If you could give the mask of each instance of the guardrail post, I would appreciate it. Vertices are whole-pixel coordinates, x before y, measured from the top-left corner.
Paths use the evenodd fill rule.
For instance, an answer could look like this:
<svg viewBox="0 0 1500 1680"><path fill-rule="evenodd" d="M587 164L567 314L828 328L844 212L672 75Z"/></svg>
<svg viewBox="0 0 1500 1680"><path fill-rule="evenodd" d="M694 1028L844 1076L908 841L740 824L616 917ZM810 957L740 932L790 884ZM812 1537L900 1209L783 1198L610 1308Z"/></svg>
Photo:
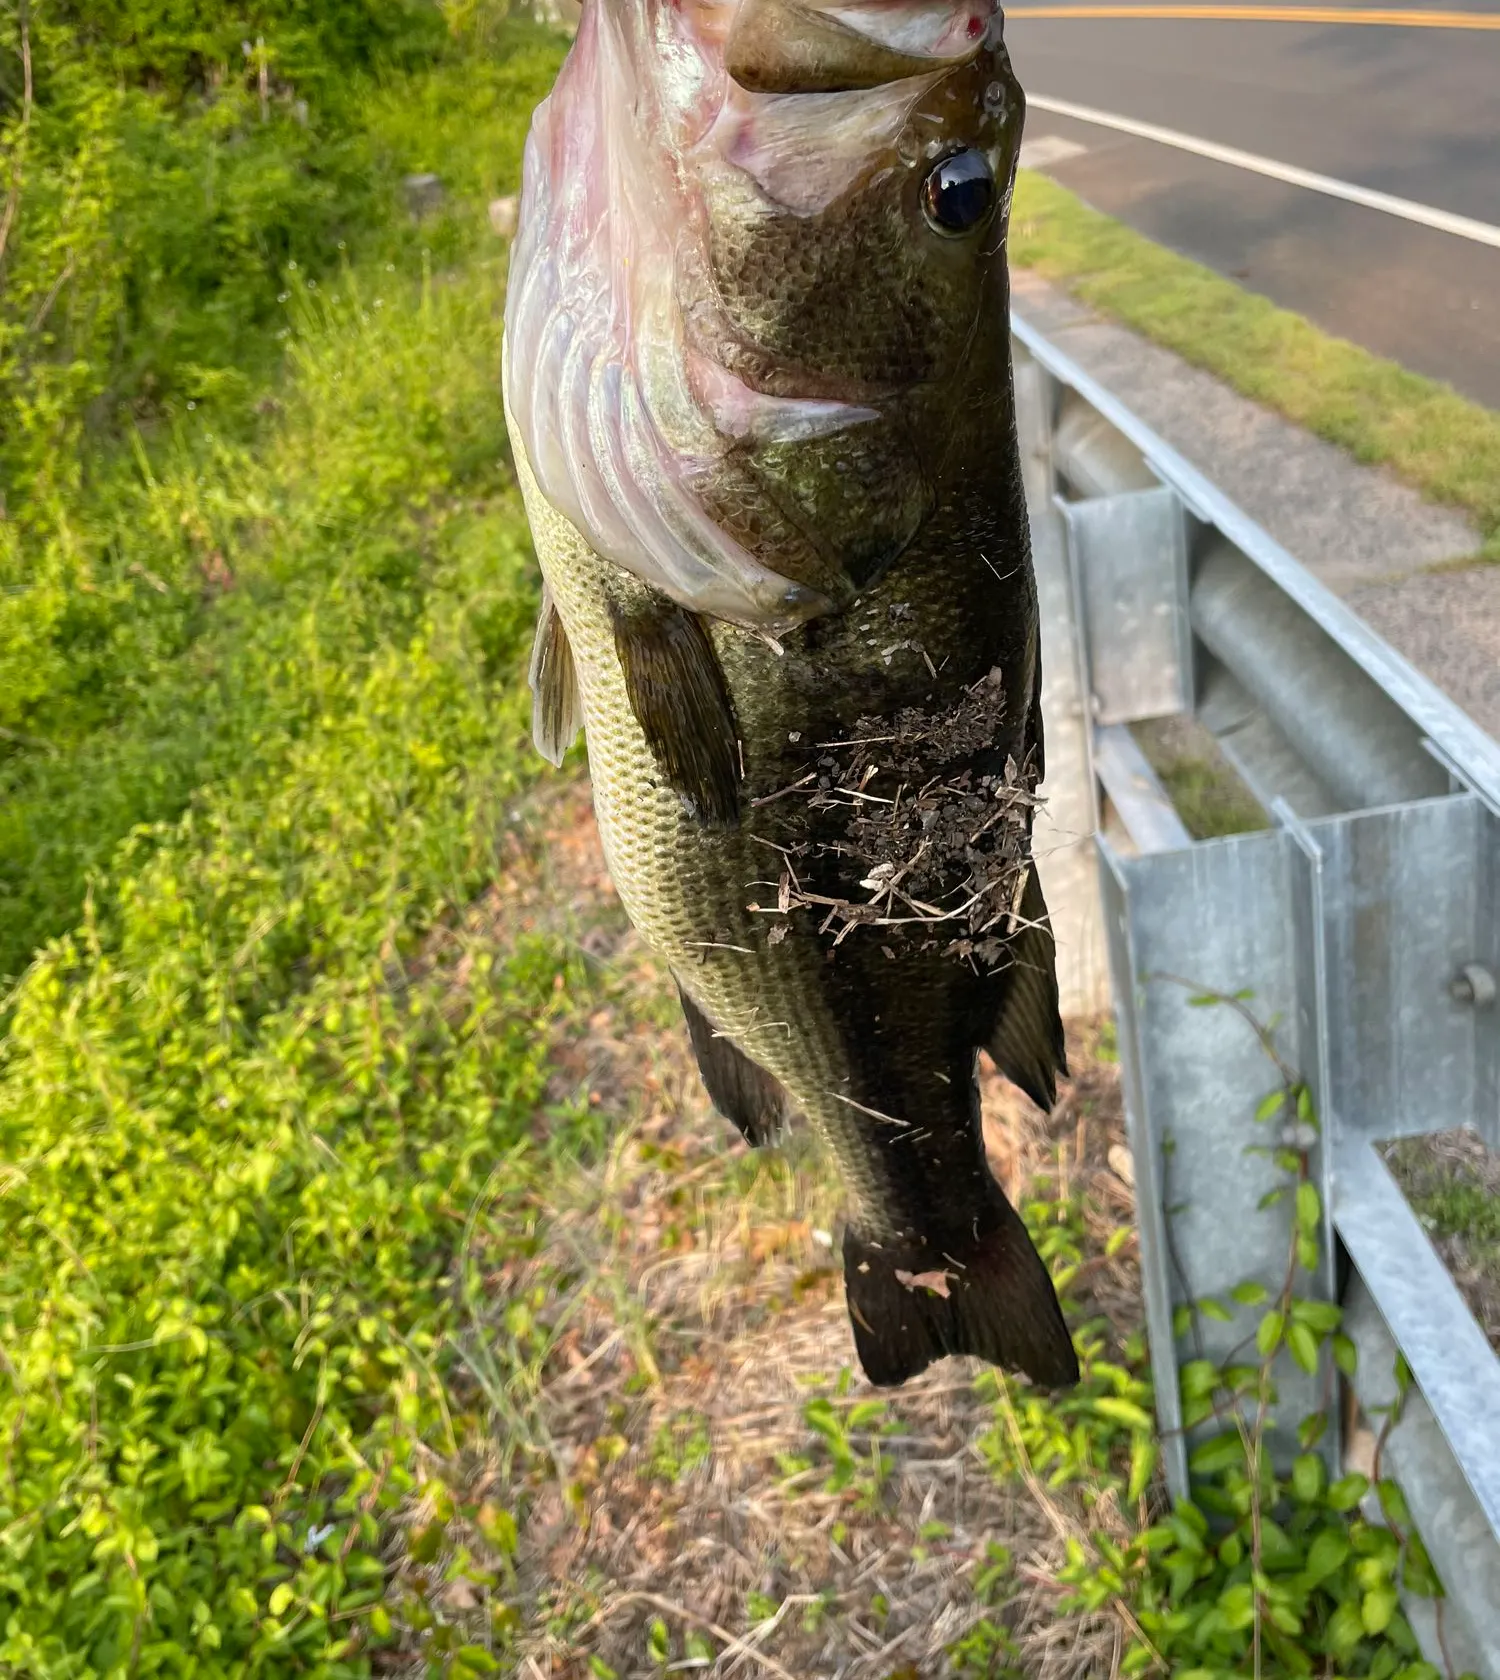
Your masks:
<svg viewBox="0 0 1500 1680"><path fill-rule="evenodd" d="M1049 772L1041 870L1058 927L1067 1008L1101 1002L1094 941L1102 930L1110 953L1127 1121L1135 1167L1142 1277L1167 1481L1174 1495L1189 1491L1192 1432L1174 1374L1190 1359L1217 1366L1242 1354L1259 1325L1248 1280L1270 1293L1286 1284L1293 1204L1281 1193L1290 1171L1319 1192L1322 1243L1310 1273L1299 1250L1294 1287L1303 1299L1339 1302L1360 1357L1350 1386L1324 1351L1315 1373L1280 1359L1267 1444L1280 1465L1302 1449L1293 1425L1316 1411L1328 1420L1320 1445L1330 1464L1372 1472L1398 1348L1412 1377L1405 1410L1378 1454L1382 1474L1394 1474L1451 1595L1446 1652L1441 1622L1408 1596L1408 1613L1430 1659L1500 1680L1500 1363L1383 1159L1382 1141L1463 1126L1500 1138L1500 748L1216 488L1063 352L1013 315L1018 415L1042 619ZM1196 841L1128 730L1161 714L1195 719L1268 813L1255 831ZM1306 1089L1323 1124L1314 1132L1277 1089ZM1102 806L1111 812L1111 837L1084 841ZM1088 876L1095 852L1103 860L1102 909Z"/></svg>
<svg viewBox="0 0 1500 1680"><path fill-rule="evenodd" d="M1041 625L1042 701L1046 722L1046 771L1034 836L1035 856L1056 940L1060 1002L1064 1015L1094 1015L1109 1009L1111 997L1095 843L1096 815L1087 686L1081 662L1080 622L1071 579L1066 525L1056 506L1052 438L1056 385L1047 371L1013 340L1016 411Z"/></svg>

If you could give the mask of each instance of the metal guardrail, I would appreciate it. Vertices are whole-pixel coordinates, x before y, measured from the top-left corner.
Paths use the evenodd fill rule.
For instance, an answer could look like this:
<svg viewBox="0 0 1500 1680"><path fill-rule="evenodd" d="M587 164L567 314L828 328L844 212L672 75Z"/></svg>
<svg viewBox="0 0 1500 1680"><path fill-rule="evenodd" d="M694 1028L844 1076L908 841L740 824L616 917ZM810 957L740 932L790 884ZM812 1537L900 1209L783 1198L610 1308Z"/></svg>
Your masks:
<svg viewBox="0 0 1500 1680"><path fill-rule="evenodd" d="M1326 1222L1321 1269L1300 1292L1340 1302L1362 1356L1349 1400L1326 1349L1320 1370L1282 1380L1272 1451L1293 1452L1295 1421L1326 1405L1332 1425L1322 1444L1337 1475L1358 1432L1339 1423L1390 1406L1396 1349L1409 1363L1416 1389L1385 1446L1415 1522L1449 1591L1445 1646L1458 1667L1500 1680L1500 1364L1388 1171L1380 1142L1467 1125L1500 1148L1500 1017L1491 980L1500 970L1500 747L1183 458L1022 318L1012 316L1017 407L1041 611L1048 770L1036 849L1056 928L1064 1010L1115 1008L1137 1196L1144 1289L1168 1484L1185 1494L1193 1432L1184 1430L1178 1383L1164 1378L1192 1356L1223 1361L1254 1326L1251 1311L1197 1325L1191 1349L1174 1335L1174 1309L1252 1278L1277 1289L1288 1255L1290 1210L1256 1206L1281 1177L1246 1145L1266 1142L1252 1116L1279 1080L1244 1023L1227 1010L1192 1008L1184 985L1233 995L1248 988L1324 1117L1314 1162ZM1205 727L1266 814L1262 831L1196 842L1130 731L1130 724L1186 714ZM1411 1603L1412 1622L1440 1666L1433 1629Z"/></svg>

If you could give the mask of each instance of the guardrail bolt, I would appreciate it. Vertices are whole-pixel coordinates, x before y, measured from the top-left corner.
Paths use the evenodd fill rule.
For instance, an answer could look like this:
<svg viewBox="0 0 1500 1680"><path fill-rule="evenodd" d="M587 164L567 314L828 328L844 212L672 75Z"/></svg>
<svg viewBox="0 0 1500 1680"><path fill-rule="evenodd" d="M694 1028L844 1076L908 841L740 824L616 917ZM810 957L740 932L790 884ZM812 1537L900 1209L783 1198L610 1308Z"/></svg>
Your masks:
<svg viewBox="0 0 1500 1680"><path fill-rule="evenodd" d="M1493 1007L1497 998L1497 983L1495 977L1488 968L1479 964L1466 964L1450 984L1450 994L1456 1002L1478 1008Z"/></svg>

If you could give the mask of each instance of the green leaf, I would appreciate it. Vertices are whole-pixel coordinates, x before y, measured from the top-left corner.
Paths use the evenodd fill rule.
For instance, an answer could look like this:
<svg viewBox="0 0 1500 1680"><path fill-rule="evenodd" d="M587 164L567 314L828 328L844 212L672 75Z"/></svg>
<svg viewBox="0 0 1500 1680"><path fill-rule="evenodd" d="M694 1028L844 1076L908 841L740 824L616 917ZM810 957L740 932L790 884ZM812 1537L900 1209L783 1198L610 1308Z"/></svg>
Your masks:
<svg viewBox="0 0 1500 1680"><path fill-rule="evenodd" d="M1252 1307L1263 1304L1269 1297L1269 1293L1265 1286L1256 1281L1248 1281L1237 1284L1231 1292L1232 1298L1242 1305Z"/></svg>
<svg viewBox="0 0 1500 1680"><path fill-rule="evenodd" d="M1411 1368L1404 1355L1398 1351L1394 1365L1394 1370L1397 1387L1398 1399L1403 1402L1410 1389L1413 1379Z"/></svg>
<svg viewBox="0 0 1500 1680"><path fill-rule="evenodd" d="M1360 1607L1360 1617L1365 1632L1373 1637L1383 1633L1389 1625L1397 1607L1397 1593L1393 1586L1388 1584L1373 1588L1364 1594Z"/></svg>
<svg viewBox="0 0 1500 1680"><path fill-rule="evenodd" d="M1190 1466L1195 1473L1206 1477L1215 1475L1232 1467L1243 1466L1245 1462L1244 1447L1237 1433L1225 1433L1203 1443L1194 1450L1190 1457Z"/></svg>
<svg viewBox="0 0 1500 1680"><path fill-rule="evenodd" d="M464 1644L456 1654L458 1661L471 1671L489 1673L498 1671L500 1665L497 1660L485 1647L475 1644Z"/></svg>
<svg viewBox="0 0 1500 1680"><path fill-rule="evenodd" d="M1181 1391L1185 1398L1196 1398L1210 1395L1219 1382L1220 1374L1218 1367L1206 1360L1193 1360L1181 1367L1180 1379Z"/></svg>
<svg viewBox="0 0 1500 1680"><path fill-rule="evenodd" d="M1268 1515L1263 1515L1261 1522L1262 1561L1268 1570L1283 1571L1300 1570L1304 1561L1302 1550L1278 1523Z"/></svg>
<svg viewBox="0 0 1500 1680"><path fill-rule="evenodd" d="M1296 1217L1299 1228L1305 1233L1310 1235L1317 1232L1321 1221L1322 1204L1318 1189L1310 1181L1304 1180L1298 1185L1296 1193Z"/></svg>
<svg viewBox="0 0 1500 1680"><path fill-rule="evenodd" d="M1140 1405L1122 1398L1107 1396L1092 1401L1093 1409L1101 1416L1136 1430L1151 1431L1154 1427L1152 1418Z"/></svg>
<svg viewBox="0 0 1500 1680"><path fill-rule="evenodd" d="M1353 1473L1337 1480L1331 1484L1327 1496L1328 1504L1337 1511L1346 1512L1355 1508L1368 1493L1370 1485L1368 1480L1363 1474Z"/></svg>
<svg viewBox="0 0 1500 1680"><path fill-rule="evenodd" d="M291 1584L284 1582L274 1588L269 1596L268 1605L269 1615L280 1618L295 1599L295 1591Z"/></svg>
<svg viewBox="0 0 1500 1680"><path fill-rule="evenodd" d="M1336 1365L1345 1377L1352 1379L1356 1374L1358 1359L1355 1344L1347 1335L1340 1333L1334 1336L1332 1345Z"/></svg>
<svg viewBox="0 0 1500 1680"><path fill-rule="evenodd" d="M1263 1211L1280 1203L1286 1195L1286 1188L1282 1185L1266 1191L1259 1199L1256 1209Z"/></svg>
<svg viewBox="0 0 1500 1680"><path fill-rule="evenodd" d="M1143 1497L1150 1483L1158 1458L1158 1445L1155 1439L1141 1434L1133 1440L1131 1449L1127 1500L1134 1502Z"/></svg>
<svg viewBox="0 0 1500 1680"><path fill-rule="evenodd" d="M1280 1345L1283 1337L1285 1326L1284 1316L1281 1311L1273 1309L1263 1316L1257 1329L1256 1336L1257 1349L1264 1358L1270 1358Z"/></svg>
<svg viewBox="0 0 1500 1680"><path fill-rule="evenodd" d="M1304 1417L1298 1425L1297 1434L1299 1443L1305 1450L1309 1450L1322 1440L1327 1430L1327 1414L1323 1412L1315 1412Z"/></svg>
<svg viewBox="0 0 1500 1680"><path fill-rule="evenodd" d="M1227 1323L1232 1322L1233 1315L1223 1304L1211 1297L1204 1297L1197 1302L1197 1307L1202 1316L1220 1322Z"/></svg>
<svg viewBox="0 0 1500 1680"><path fill-rule="evenodd" d="M1389 1478L1384 1478L1376 1485L1380 1503L1387 1520L1393 1525L1405 1529L1411 1527L1412 1519L1403 1494L1396 1482Z"/></svg>
<svg viewBox="0 0 1500 1680"><path fill-rule="evenodd" d="M1342 1658L1352 1653L1364 1636L1365 1631L1359 1604L1346 1601L1338 1605L1329 1620L1326 1636L1329 1647L1335 1655Z"/></svg>
<svg viewBox="0 0 1500 1680"><path fill-rule="evenodd" d="M1292 1303L1291 1311L1293 1318L1307 1326L1320 1335L1326 1335L1336 1330L1342 1319L1342 1310L1336 1303L1324 1301L1299 1299Z"/></svg>
<svg viewBox="0 0 1500 1680"><path fill-rule="evenodd" d="M1326 1472L1323 1459L1317 1454L1303 1453L1295 1460L1292 1468L1291 1483L1294 1494L1303 1504L1311 1504L1318 1500L1323 1490Z"/></svg>
<svg viewBox="0 0 1500 1680"><path fill-rule="evenodd" d="M1304 1572L1310 1584L1319 1584L1339 1569L1349 1555L1350 1547L1348 1537L1342 1529L1329 1527L1320 1530L1309 1547Z"/></svg>
<svg viewBox="0 0 1500 1680"><path fill-rule="evenodd" d="M1315 1374L1318 1368L1319 1346L1317 1337L1305 1324L1293 1323L1287 1333L1287 1344L1294 1360L1307 1374Z"/></svg>
<svg viewBox="0 0 1500 1680"><path fill-rule="evenodd" d="M1254 1118L1257 1123L1264 1123L1276 1117L1285 1105L1287 1095L1284 1089L1276 1089L1266 1095L1257 1106Z"/></svg>
<svg viewBox="0 0 1500 1680"><path fill-rule="evenodd" d="M1442 1588L1425 1547L1416 1532L1409 1533L1403 1568L1403 1584L1406 1590L1419 1596L1436 1598L1442 1596Z"/></svg>

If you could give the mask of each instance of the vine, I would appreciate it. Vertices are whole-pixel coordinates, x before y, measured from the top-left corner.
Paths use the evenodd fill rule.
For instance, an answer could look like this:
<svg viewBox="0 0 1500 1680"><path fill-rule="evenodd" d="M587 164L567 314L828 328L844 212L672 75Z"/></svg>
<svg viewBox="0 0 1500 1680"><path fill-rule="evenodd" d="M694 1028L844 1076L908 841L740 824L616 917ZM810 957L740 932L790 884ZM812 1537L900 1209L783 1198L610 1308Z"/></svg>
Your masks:
<svg viewBox="0 0 1500 1680"><path fill-rule="evenodd" d="M1314 1377L1328 1356L1337 1370L1352 1378L1358 1359L1336 1303L1316 1298L1304 1280L1317 1275L1323 1259L1323 1205L1313 1166L1321 1128L1311 1089L1276 1047L1275 1027L1253 1011L1250 993L1224 994L1163 974L1156 978L1187 987L1193 1007L1229 1007L1243 1019L1276 1072L1277 1084L1255 1109L1255 1121L1274 1135L1248 1148L1274 1162L1284 1179L1260 1200L1261 1211L1291 1203L1286 1262L1278 1283L1244 1280L1220 1298L1192 1299L1178 1257L1168 1254L1188 1302L1176 1308L1174 1331L1195 1338L1195 1353L1180 1372L1184 1430L1219 1425L1189 1455L1194 1495L1167 1508L1155 1487L1146 1495L1141 1470L1155 1461L1149 1379L1128 1377L1081 1333L1084 1378L1078 1398L1052 1400L1003 1384L992 1455L1035 1488L1079 1482L1099 1521L1091 1533L1073 1530L1059 1579L1070 1589L1058 1611L1113 1614L1124 1629L1121 1674L1203 1680L1234 1674L1269 1680L1293 1676L1368 1677L1372 1680L1474 1680L1426 1661L1400 1603L1400 1591L1437 1600L1440 1641L1442 1589L1397 1484L1382 1472L1384 1451L1411 1378L1398 1364L1398 1399L1383 1421L1370 1474L1330 1476L1319 1446L1327 1432L1326 1406L1300 1421L1292 1463L1278 1471L1267 1447L1284 1361ZM1230 1302L1260 1312L1248 1334L1217 1362L1203 1354L1202 1321L1232 1322ZM1126 1545L1104 1519L1123 1500L1138 1511L1136 1533ZM1056 1229L1040 1233L1042 1252L1067 1275L1069 1254ZM1365 1514L1374 1491L1383 1521Z"/></svg>

